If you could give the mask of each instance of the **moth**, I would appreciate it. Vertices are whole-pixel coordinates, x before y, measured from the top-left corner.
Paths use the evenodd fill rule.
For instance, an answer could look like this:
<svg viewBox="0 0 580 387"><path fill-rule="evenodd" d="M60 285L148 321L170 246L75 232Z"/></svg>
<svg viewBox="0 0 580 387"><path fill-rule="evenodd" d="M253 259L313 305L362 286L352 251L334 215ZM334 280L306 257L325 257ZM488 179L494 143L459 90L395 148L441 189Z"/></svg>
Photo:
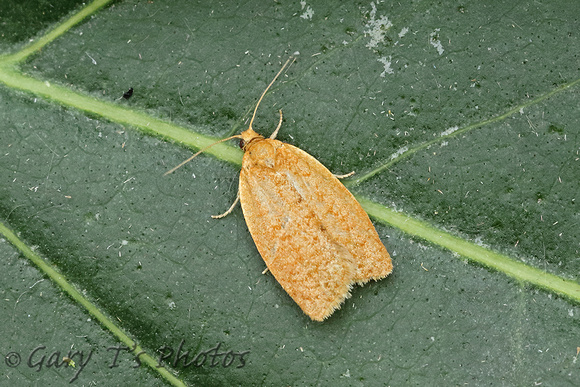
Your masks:
<svg viewBox="0 0 580 387"><path fill-rule="evenodd" d="M390 274L393 268L391 258L365 211L337 177L313 157L299 148L275 139L282 124L282 111L279 110L280 119L277 128L268 139L253 130L252 125L258 108L264 96L289 63L289 58L262 94L255 107L248 129L240 134L216 142L239 138L244 153L237 198L225 214L211 217L220 218L229 214L240 200L246 224L259 252L271 273L287 293L312 320L322 321L329 317L350 295L351 288L356 284L362 285L371 280L379 280ZM165 174L171 173L207 149L206 147Z"/></svg>

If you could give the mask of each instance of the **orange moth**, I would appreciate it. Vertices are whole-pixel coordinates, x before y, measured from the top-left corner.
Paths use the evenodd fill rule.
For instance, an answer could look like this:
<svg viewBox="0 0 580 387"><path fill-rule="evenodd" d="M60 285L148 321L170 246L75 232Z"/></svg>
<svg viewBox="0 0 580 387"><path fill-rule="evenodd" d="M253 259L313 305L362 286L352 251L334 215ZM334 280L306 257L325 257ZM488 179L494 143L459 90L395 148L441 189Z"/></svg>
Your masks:
<svg viewBox="0 0 580 387"><path fill-rule="evenodd" d="M248 129L240 134L219 141L240 138L240 147L245 151L240 174L238 196L227 212L213 218L220 218L230 213L239 200L241 204L246 223L258 250L271 273L290 296L311 319L321 321L329 317L349 296L353 285L384 278L392 272L392 264L390 256L380 239L367 214L353 196L333 174L312 156L298 148L275 139L282 123L282 111L277 128L269 138L265 138L251 128L258 107L265 94L288 64L288 60L262 94L256 105ZM204 148L190 158L165 174L169 174L208 148Z"/></svg>

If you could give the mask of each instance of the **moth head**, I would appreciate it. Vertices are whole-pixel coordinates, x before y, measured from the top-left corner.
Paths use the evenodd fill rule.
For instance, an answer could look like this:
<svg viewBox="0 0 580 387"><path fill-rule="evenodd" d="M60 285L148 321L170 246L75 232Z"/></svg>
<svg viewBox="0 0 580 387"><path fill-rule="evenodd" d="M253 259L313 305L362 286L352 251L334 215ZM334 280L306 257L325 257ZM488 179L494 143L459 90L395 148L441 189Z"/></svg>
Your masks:
<svg viewBox="0 0 580 387"><path fill-rule="evenodd" d="M240 148L245 151L246 151L251 144L256 141L259 141L264 139L264 137L256 132L251 128L250 128L240 134Z"/></svg>

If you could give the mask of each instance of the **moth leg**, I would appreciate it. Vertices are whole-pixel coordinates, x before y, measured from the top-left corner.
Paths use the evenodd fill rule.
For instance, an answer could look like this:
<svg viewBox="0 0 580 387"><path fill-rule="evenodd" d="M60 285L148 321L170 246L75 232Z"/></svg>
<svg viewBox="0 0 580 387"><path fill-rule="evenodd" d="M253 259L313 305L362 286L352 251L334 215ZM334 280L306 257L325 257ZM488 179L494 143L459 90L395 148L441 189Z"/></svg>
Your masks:
<svg viewBox="0 0 580 387"><path fill-rule="evenodd" d="M218 215L212 215L211 217L215 219L223 218L224 217L231 213L236 205L239 201L240 200L239 189L238 191L237 196L234 202L226 212L222 214Z"/></svg>
<svg viewBox="0 0 580 387"><path fill-rule="evenodd" d="M279 130L281 127L283 118L282 111L283 110L279 110L280 118L277 128L275 130L269 138L271 139L275 139L277 135Z"/></svg>
<svg viewBox="0 0 580 387"><path fill-rule="evenodd" d="M341 175L333 174L333 176L339 179L347 178L355 174L355 171L354 171L350 172L351 173Z"/></svg>

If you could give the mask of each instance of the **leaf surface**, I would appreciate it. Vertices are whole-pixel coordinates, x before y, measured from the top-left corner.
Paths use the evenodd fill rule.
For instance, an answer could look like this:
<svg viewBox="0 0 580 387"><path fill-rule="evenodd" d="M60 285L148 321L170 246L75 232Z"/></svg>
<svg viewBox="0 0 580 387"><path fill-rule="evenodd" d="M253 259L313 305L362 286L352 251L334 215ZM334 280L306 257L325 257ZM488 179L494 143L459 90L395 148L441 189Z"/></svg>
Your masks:
<svg viewBox="0 0 580 387"><path fill-rule="evenodd" d="M2 274L3 375L19 385L68 383L79 367L49 365L48 357L62 358L72 348L93 356L76 381L85 385L106 380L116 385L137 381L141 385L397 385L454 384L563 385L578 381L580 216L577 201L579 182L579 20L569 11L575 4L564 1L456 5L452 2L356 3L299 2L247 3L99 1L83 6L68 1L48 15L33 7L5 14L8 37L0 43L1 163L0 203ZM357 171L346 183L370 214L394 262L394 273L386 279L355 288L352 297L325 323L311 322L269 274L261 274L265 267L248 232L240 208L222 220L209 218L224 211L235 200L241 152L234 144L220 144L169 176L162 174L210 142L242 131L260 94L290 54L298 59L262 101L253 129L267 136L276 128L278 109L284 109L284 122L278 138L311 153L337 175ZM40 345L46 346L43 369L27 365L28 357ZM110 368L115 345L133 348L119 351L118 367ZM130 99L121 98L131 87L135 91Z"/></svg>

